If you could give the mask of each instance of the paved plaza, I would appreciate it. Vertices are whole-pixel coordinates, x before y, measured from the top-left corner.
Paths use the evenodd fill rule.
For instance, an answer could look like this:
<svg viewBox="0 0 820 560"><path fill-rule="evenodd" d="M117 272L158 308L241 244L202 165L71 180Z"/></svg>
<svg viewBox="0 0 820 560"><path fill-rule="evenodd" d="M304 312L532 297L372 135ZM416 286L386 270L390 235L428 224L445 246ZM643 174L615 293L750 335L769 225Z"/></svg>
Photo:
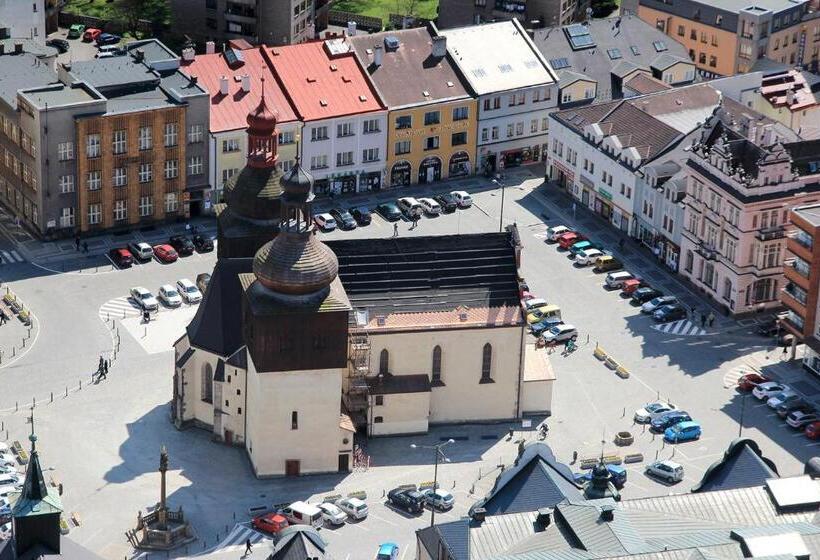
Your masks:
<svg viewBox="0 0 820 560"><path fill-rule="evenodd" d="M433 477L432 452L409 447L454 438L439 472L440 484L457 496L454 510L437 515L437 520L455 520L491 488L496 475L514 461L520 439L536 439L536 432L517 423L434 427L427 435L373 439L366 443L372 466L346 475L335 474L288 479L255 480L242 450L214 444L202 430L177 431L169 420L173 370L172 345L196 311L195 305L163 310L146 326L126 297L130 288L142 285L155 293L160 285L212 270L217 254L192 255L170 265L153 262L118 271L104 253L137 238L157 241L185 228L179 224L130 236L109 236L92 240L89 254L77 254L70 240L52 244L17 243L6 233L0 241L0 251L18 251L22 259L0 265L2 285L20 297L37 318L24 353L11 362L9 353L29 332L19 324L0 325L0 419L3 439L25 441L32 401L43 466L54 483L63 483L66 511L81 520L69 536L109 559L132 555L123 533L159 498L158 452L163 444L170 450L169 501L172 508L182 506L201 539L175 555L188 556L209 551L236 559L250 534L257 543L254 558L265 545L248 527L249 509L301 499L317 500L330 494L366 491L371 514L364 521L322 531L334 558L371 558L379 542L393 541L400 545L402 559L414 557L414 530L429 524L429 512L411 518L384 505L384 492L398 485L428 481ZM671 487L644 476L642 462L630 466L625 498L688 491L738 434L755 439L782 474L797 474L818 446L790 428L751 396L745 399L732 388L738 376L754 367L790 382L815 401L820 395L820 387L793 362L781 361L780 350L754 333L755 319L739 322L719 316L714 325L702 327L698 318L660 327L617 293L603 289L603 276L574 266L568 257L544 239L547 226L561 223L574 226L604 244L647 281L707 314L712 308L630 240L619 251L617 233L543 184L539 168L513 170L504 180L502 220L502 191L483 177L408 189L415 197L462 187L474 194L474 207L412 224L400 221L399 236L497 231L500 225L517 223L524 246L521 271L533 293L561 306L563 319L579 328L580 349L566 357L557 351L550 356L556 376L548 442L561 462L617 451L613 434L625 430L635 434L635 444L619 452L642 453L646 461L672 457L685 466L686 480ZM632 422L633 410L659 397L668 399L703 424L704 436L696 442L670 446ZM369 227L323 234L328 238L392 236L394 226L376 216ZM630 379L621 379L592 355L597 343L631 372ZM103 381L91 380L100 356L113 361L110 375ZM383 192L354 200L371 204L394 197L397 193ZM213 232L213 225L201 220L202 229Z"/></svg>

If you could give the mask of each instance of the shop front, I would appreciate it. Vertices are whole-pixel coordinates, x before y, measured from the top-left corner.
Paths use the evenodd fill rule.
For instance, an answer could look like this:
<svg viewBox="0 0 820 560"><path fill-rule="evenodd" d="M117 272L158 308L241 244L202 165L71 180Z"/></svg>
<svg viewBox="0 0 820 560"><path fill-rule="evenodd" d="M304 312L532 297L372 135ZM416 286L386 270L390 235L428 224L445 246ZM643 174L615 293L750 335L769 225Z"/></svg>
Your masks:
<svg viewBox="0 0 820 560"><path fill-rule="evenodd" d="M550 178L558 183L561 188L568 190L574 181L574 172L562 164L557 159L552 159L550 167Z"/></svg>
<svg viewBox="0 0 820 560"><path fill-rule="evenodd" d="M596 197L594 207L595 212L608 221L611 219L613 211L612 200L612 195L607 191L605 189L599 188L596 193Z"/></svg>
<svg viewBox="0 0 820 560"><path fill-rule="evenodd" d="M330 184L330 191L335 195L352 193L356 192L357 177L354 173L349 175L346 175L332 178Z"/></svg>
<svg viewBox="0 0 820 560"><path fill-rule="evenodd" d="M452 155L449 162L448 171L448 177L452 178L466 176L470 174L471 168L471 164L469 154L463 150Z"/></svg>
<svg viewBox="0 0 820 560"><path fill-rule="evenodd" d="M404 160L397 162L392 166L390 174L390 187L396 187L410 185L411 181L412 166L409 161Z"/></svg>
<svg viewBox="0 0 820 560"><path fill-rule="evenodd" d="M380 171L370 172L362 173L359 177L359 192L365 192L369 191L380 190L381 188L382 175Z"/></svg>
<svg viewBox="0 0 820 560"><path fill-rule="evenodd" d="M589 179L583 175L579 175L579 177L582 189L581 192L581 201L584 206L589 207L594 197L591 193L595 193L595 188L593 182Z"/></svg>
<svg viewBox="0 0 820 560"><path fill-rule="evenodd" d="M435 182L441 180L441 173L442 163L440 158L436 156L428 156L427 158L423 159L419 167L418 178L418 182L422 184Z"/></svg>
<svg viewBox="0 0 820 560"><path fill-rule="evenodd" d="M514 167L528 164L538 162L540 157L540 144L536 144L535 146L529 147L524 147L500 152L501 161L503 161L504 168Z"/></svg>
<svg viewBox="0 0 820 560"><path fill-rule="evenodd" d="M330 190L330 184L327 178L321 179L316 179L314 183L314 192L318 195L323 195L329 194Z"/></svg>

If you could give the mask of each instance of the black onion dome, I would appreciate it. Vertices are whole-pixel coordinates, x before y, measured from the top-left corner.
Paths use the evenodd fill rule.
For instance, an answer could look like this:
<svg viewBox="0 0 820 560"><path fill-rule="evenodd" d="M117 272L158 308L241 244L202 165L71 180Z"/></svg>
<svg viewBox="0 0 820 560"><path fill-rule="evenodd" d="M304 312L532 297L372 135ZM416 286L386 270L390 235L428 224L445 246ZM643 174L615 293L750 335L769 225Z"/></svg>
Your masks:
<svg viewBox="0 0 820 560"><path fill-rule="evenodd" d="M282 191L287 194L302 197L309 195L312 191L314 180L313 176L306 170L301 165L298 159L296 163L282 180Z"/></svg>
<svg viewBox="0 0 820 560"><path fill-rule="evenodd" d="M274 220L278 218L280 211L280 202L279 198L283 191L281 185L282 173L278 166L259 168L245 166L241 171L233 176L226 184L224 188L224 196L229 208L239 216L252 219L263 220Z"/></svg>

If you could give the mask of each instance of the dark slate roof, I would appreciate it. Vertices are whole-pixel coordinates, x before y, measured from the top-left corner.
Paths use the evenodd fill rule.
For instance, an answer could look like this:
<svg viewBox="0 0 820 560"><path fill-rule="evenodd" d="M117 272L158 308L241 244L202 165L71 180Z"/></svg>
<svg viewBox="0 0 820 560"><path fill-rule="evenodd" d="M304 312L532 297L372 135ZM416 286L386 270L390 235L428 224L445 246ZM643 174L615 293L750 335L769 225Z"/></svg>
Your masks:
<svg viewBox="0 0 820 560"><path fill-rule="evenodd" d="M226 361L227 364L240 369L247 369L247 349L244 345L231 355Z"/></svg>
<svg viewBox="0 0 820 560"><path fill-rule="evenodd" d="M194 353L195 349L189 347L179 358L176 363L176 367L181 368L183 367Z"/></svg>
<svg viewBox="0 0 820 560"><path fill-rule="evenodd" d="M696 492L706 492L760 486L764 484L767 479L779 477L775 464L763 456L756 442L749 439L736 439L730 445L722 458L711 465L705 472L701 480L691 491Z"/></svg>
<svg viewBox="0 0 820 560"><path fill-rule="evenodd" d="M225 381L225 362L222 358L218 359L213 378L214 381L223 382Z"/></svg>
<svg viewBox="0 0 820 560"><path fill-rule="evenodd" d="M378 395L430 392L431 388L428 374L398 375L386 374L367 378L370 393Z"/></svg>
<svg viewBox="0 0 820 560"><path fill-rule="evenodd" d="M297 560L314 559L321 560L327 558L325 554L326 544L316 530L311 527L304 525L292 525L281 532L273 552L268 558L268 560Z"/></svg>

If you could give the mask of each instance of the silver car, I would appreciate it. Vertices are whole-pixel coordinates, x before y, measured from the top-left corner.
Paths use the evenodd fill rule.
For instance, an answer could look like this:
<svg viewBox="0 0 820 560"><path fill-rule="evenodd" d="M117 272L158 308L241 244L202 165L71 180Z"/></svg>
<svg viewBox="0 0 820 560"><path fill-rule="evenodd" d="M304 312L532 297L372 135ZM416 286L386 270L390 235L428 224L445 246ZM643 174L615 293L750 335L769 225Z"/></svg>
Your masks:
<svg viewBox="0 0 820 560"><path fill-rule="evenodd" d="M130 293L131 297L139 307L145 311L157 311L159 307L159 304L157 300L150 291L143 287L136 287L131 289Z"/></svg>
<svg viewBox="0 0 820 560"><path fill-rule="evenodd" d="M669 460L663 460L661 461L657 461L647 466L645 472L649 475L665 480L670 483L674 483L682 481L684 477L684 469L682 465Z"/></svg>

